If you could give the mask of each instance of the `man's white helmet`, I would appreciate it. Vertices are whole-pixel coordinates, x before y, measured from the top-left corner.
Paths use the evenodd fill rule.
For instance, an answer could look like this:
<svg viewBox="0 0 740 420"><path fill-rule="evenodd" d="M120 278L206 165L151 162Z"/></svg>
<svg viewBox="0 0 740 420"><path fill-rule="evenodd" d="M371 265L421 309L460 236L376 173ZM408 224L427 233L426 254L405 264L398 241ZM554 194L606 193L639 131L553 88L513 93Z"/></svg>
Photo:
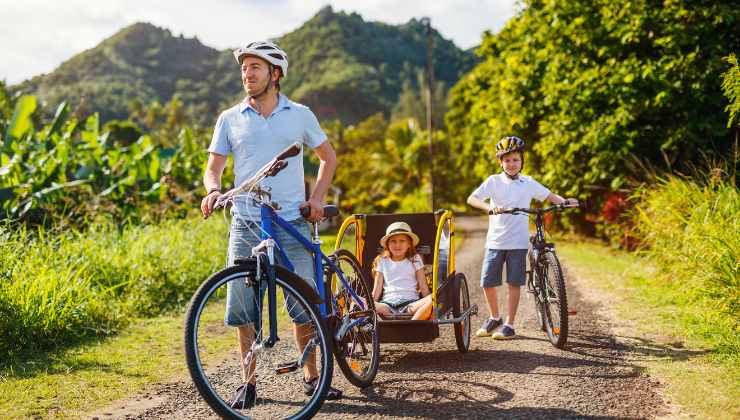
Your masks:
<svg viewBox="0 0 740 420"><path fill-rule="evenodd" d="M280 67L283 79L287 76L288 62L287 54L274 43L267 41L257 41L249 44L244 47L234 50L233 53L237 63L241 64L242 59L246 55L253 55L261 58L276 66Z"/></svg>

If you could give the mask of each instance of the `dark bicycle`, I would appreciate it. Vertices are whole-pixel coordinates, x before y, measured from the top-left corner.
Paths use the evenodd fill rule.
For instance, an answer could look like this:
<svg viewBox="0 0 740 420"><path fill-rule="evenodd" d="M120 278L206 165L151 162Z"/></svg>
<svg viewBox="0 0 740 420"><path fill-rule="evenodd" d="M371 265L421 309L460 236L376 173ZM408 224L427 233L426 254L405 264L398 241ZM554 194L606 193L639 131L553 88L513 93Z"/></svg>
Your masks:
<svg viewBox="0 0 740 420"><path fill-rule="evenodd" d="M561 348L567 343L568 329L568 311L567 296L565 280L560 263L555 251L555 244L546 242L544 228L544 214L549 212L578 207L578 205L564 204L559 204L543 208L508 208L492 210L492 214L535 215L536 232L530 239L530 246L528 251L527 290L534 298L538 327L546 333L551 343L557 348Z"/></svg>
<svg viewBox="0 0 740 420"><path fill-rule="evenodd" d="M252 258L236 259L235 264L214 274L201 285L190 302L185 323L185 350L188 367L194 383L203 398L218 415L227 418L311 418L323 404L332 379L333 369L333 355L346 378L355 386L366 387L371 384L377 372L379 361L379 341L374 304L359 264L352 253L339 249L327 257L321 250L317 224L313 223L312 241L305 239L298 231L274 212L280 206L272 201L270 191L259 184L267 177L274 176L288 164L287 159L300 153L300 144L296 143L278 155L253 177L218 199L217 206L224 206L238 195L246 194L261 210L261 222L256 233L263 240L252 249ZM234 328L223 325L228 285L251 288L241 304L246 308L256 308L253 343L239 342L246 357L234 354ZM275 233L275 225L279 226L311 252L317 291L296 274ZM257 399L242 409L231 408L227 400L240 383L256 382ZM303 366L313 367L318 375L313 388L306 389ZM325 218L338 214L335 206L325 206Z"/></svg>

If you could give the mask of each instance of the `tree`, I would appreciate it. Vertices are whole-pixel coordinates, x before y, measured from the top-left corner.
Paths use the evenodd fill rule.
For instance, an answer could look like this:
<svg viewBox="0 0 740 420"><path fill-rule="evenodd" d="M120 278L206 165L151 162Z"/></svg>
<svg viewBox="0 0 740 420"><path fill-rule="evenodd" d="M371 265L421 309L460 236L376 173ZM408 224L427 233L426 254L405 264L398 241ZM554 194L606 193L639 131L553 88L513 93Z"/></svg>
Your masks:
<svg viewBox="0 0 740 420"><path fill-rule="evenodd" d="M648 0L586 1L528 0L523 11L498 34L486 34L477 52L484 59L452 89L447 118L451 145L458 153L461 198L489 173L495 158L494 144L501 137L514 134L524 138L528 145L524 170L558 193L600 200L604 193L626 187L628 180L642 176L630 163L635 158L648 162L659 170L680 170L701 157L699 151L727 151L732 143L723 115L723 100L719 82L723 56L740 45L740 34L736 29L740 16L740 9L728 3L707 1L685 2Z"/></svg>

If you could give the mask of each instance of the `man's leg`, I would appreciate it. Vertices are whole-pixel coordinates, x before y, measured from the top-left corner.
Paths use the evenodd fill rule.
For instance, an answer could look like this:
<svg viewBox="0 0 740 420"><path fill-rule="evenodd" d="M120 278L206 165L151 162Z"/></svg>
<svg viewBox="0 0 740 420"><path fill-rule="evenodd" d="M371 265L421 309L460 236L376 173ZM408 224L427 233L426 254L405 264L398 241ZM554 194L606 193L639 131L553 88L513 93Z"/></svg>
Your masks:
<svg viewBox="0 0 740 420"><path fill-rule="evenodd" d="M315 336L315 330L311 324L301 324L293 323L293 329L295 341L301 355L309 342ZM316 366L316 353L314 349L311 353L305 363L303 368L304 372L304 380L308 381L319 376Z"/></svg>
<svg viewBox="0 0 740 420"><path fill-rule="evenodd" d="M252 288L246 286L242 280L231 281L227 286L227 298L225 318L225 324L236 327L240 358L240 364L243 382L255 384L255 359L251 357L250 350L256 336L253 321L256 316L256 297ZM229 235L228 258L227 264L231 266L237 258L244 258L251 255L251 248L260 241L249 229L255 230L257 225L234 216Z"/></svg>
<svg viewBox="0 0 740 420"><path fill-rule="evenodd" d="M242 372L242 379L244 383L248 383L255 384L256 378L255 376L256 362L250 351L256 336L253 325L243 326L237 327L237 335L239 344L239 348L241 356L240 360Z"/></svg>

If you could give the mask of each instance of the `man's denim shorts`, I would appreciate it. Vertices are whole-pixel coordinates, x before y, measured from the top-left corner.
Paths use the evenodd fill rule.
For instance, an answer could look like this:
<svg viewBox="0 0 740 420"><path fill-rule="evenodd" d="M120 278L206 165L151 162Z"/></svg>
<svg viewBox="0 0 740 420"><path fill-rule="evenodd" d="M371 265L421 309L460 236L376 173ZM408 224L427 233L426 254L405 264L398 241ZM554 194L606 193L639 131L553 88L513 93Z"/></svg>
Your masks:
<svg viewBox="0 0 740 420"><path fill-rule="evenodd" d="M249 287L240 279L227 283L227 298L225 316L225 324L231 326L243 326L254 323L259 318L257 312L257 302L253 288ZM251 249L259 243L260 228L258 223L244 220L234 215L229 236L228 265L232 266L236 258L245 258L251 256ZM294 267L295 273L309 283L316 290L312 255L303 245L281 228L274 226L276 239L281 245L283 250ZM285 301L285 306L294 323L303 324L310 322L309 315L292 300L289 296ZM301 219L289 222L304 238L309 238L309 230L308 223Z"/></svg>
<svg viewBox="0 0 740 420"><path fill-rule="evenodd" d="M508 284L522 286L526 283L526 263L527 249L503 250L491 249L487 249L483 261L481 273L481 287L488 288L502 285L503 266L506 265L506 280Z"/></svg>

